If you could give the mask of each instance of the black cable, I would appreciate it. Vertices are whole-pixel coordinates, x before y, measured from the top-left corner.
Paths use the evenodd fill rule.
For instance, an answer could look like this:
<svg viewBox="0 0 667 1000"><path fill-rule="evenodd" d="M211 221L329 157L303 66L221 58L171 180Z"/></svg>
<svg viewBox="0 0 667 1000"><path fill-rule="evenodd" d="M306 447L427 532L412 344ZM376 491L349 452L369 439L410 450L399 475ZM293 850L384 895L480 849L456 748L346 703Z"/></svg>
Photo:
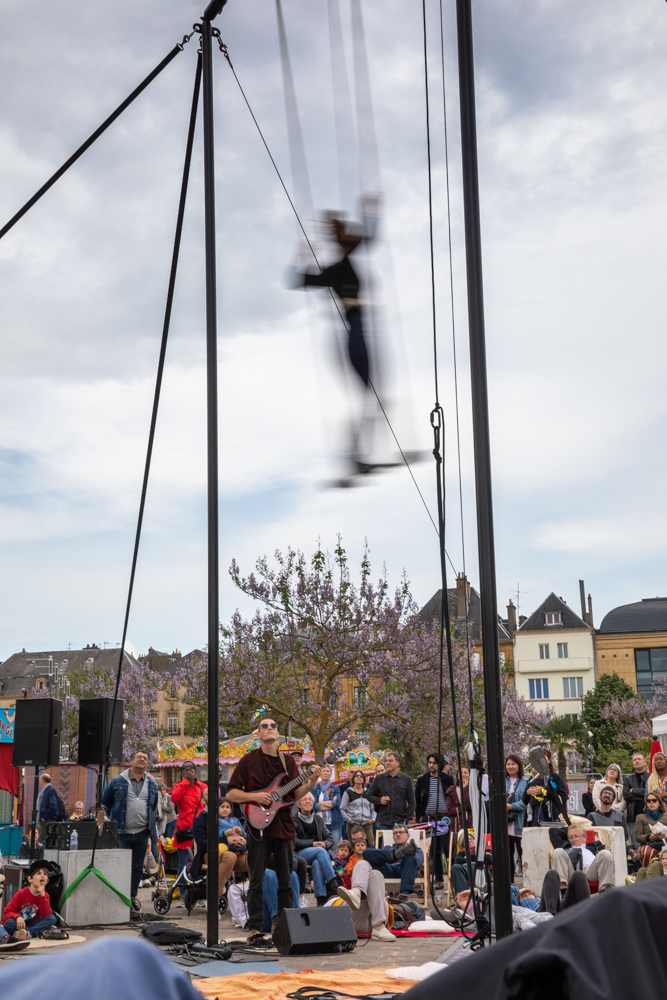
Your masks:
<svg viewBox="0 0 667 1000"><path fill-rule="evenodd" d="M263 144L265 148L302 233L318 268L322 271L322 267L319 261L315 250L307 234L291 196L265 138L231 61L226 45L220 39L219 44L220 50L226 59ZM399 442L390 420L382 403L379 395L370 379L369 383L399 451L402 459L409 473L429 518L436 532L438 528L415 478L410 464ZM344 326L347 331L347 324L331 289L327 289ZM446 553L453 570L456 571L450 556Z"/></svg>
<svg viewBox="0 0 667 1000"><path fill-rule="evenodd" d="M140 84L45 183L0 230L0 240L5 235L80 157L87 150L166 67L184 47L191 36L184 36L183 41L175 46L168 54Z"/></svg>

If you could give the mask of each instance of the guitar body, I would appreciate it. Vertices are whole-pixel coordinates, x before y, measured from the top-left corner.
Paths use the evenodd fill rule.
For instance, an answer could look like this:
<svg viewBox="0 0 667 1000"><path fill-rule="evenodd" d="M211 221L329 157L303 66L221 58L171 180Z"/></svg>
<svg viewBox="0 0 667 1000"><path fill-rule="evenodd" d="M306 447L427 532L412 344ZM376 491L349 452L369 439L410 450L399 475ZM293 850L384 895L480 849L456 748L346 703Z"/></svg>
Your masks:
<svg viewBox="0 0 667 1000"><path fill-rule="evenodd" d="M261 790L271 795L273 800L271 806L262 806L255 802L247 802L243 804L243 810L249 824L256 829L261 830L266 829L273 821L280 809L293 806L293 801L286 802L282 799L277 791L280 787L285 777L284 773L279 775L265 788Z"/></svg>

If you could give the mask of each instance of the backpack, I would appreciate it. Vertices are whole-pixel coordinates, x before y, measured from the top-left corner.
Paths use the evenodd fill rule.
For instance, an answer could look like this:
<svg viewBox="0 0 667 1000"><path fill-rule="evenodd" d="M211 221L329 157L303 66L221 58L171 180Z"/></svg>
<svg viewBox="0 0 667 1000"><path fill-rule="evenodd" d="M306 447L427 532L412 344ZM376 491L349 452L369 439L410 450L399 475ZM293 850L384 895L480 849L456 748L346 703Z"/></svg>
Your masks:
<svg viewBox="0 0 667 1000"><path fill-rule="evenodd" d="M180 928L167 923L144 927L141 929L141 933L148 941L157 945L162 945L203 943L203 936L200 932L184 928Z"/></svg>

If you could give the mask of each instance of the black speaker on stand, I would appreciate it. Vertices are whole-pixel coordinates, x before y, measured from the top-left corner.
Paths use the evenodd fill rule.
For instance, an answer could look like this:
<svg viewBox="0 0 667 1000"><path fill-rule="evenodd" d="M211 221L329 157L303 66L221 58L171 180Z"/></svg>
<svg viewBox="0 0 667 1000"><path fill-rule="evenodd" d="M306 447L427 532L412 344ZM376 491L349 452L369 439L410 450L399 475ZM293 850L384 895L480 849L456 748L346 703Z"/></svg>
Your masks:
<svg viewBox="0 0 667 1000"><path fill-rule="evenodd" d="M117 699L115 714L113 710L114 700L109 697L81 699L79 705L79 743L78 762L80 766L99 765L105 764L105 755L113 714L113 730L110 741L111 763L120 763L123 759L122 747L123 739L124 703L122 699Z"/></svg>
<svg viewBox="0 0 667 1000"><path fill-rule="evenodd" d="M25 699L17 700L14 728L14 739L12 757L12 766L35 766L31 828L30 860L34 860L35 846L35 830L37 815L37 805L39 774L39 766L50 767L59 764L62 727L62 700L48 698Z"/></svg>

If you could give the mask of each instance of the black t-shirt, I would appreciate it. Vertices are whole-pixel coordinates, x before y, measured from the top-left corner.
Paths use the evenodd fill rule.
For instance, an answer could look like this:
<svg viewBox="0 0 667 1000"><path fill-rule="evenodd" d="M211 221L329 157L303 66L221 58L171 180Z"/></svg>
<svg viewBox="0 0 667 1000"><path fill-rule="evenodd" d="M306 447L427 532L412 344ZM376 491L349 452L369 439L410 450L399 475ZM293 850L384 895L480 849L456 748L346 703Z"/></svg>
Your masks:
<svg viewBox="0 0 667 1000"><path fill-rule="evenodd" d="M235 767L228 785L228 789L237 788L246 792L263 791L278 775L285 773L278 755L274 757L264 753L260 747L245 755ZM266 836L291 840L295 839L295 828L291 809L287 807L279 810L274 820L265 830ZM297 777L299 773L295 762L290 754L283 754L287 773L284 783ZM284 801L291 803L294 801L293 795L287 795Z"/></svg>

